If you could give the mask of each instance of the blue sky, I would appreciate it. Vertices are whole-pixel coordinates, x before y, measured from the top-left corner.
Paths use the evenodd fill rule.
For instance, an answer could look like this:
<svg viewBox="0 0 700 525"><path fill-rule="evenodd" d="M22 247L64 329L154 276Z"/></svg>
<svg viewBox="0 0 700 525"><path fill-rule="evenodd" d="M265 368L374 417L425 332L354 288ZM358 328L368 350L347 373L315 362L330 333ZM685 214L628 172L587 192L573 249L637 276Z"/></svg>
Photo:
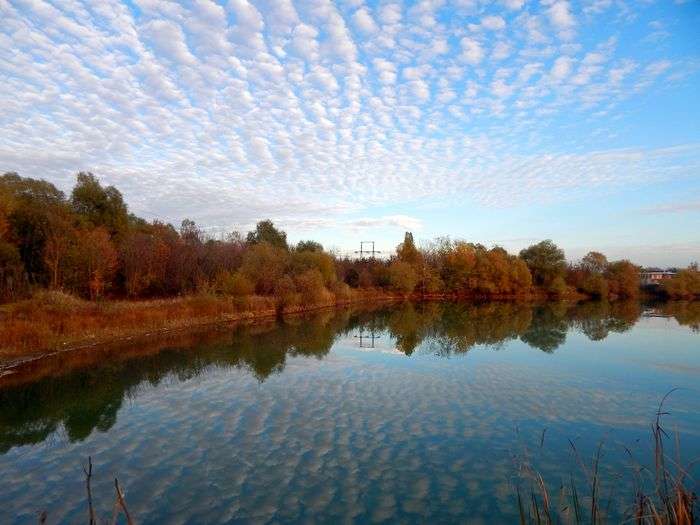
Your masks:
<svg viewBox="0 0 700 525"><path fill-rule="evenodd" d="M189 216L214 235L234 229L246 231L258 220L269 217L287 230L291 239L314 238L342 252L354 250L361 240L375 240L382 250L391 250L409 229L421 241L444 235L517 250L540 239L553 238L573 260L593 248L643 264L682 265L700 258L700 17L699 1L559 0L433 0L416 2L299 0L85 1L0 0L0 170L48 179L68 191L78 170L89 170L121 189L135 214L174 222Z"/></svg>

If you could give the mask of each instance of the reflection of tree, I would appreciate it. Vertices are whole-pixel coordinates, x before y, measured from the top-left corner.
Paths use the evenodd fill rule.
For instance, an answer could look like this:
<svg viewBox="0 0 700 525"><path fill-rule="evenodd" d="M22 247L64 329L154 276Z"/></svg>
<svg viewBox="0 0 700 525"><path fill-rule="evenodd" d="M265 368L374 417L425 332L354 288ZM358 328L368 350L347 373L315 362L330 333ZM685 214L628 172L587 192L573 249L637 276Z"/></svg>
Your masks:
<svg viewBox="0 0 700 525"><path fill-rule="evenodd" d="M590 339L594 341L604 340L612 332L621 333L630 329L637 321L641 315L641 304L636 301L622 301L611 303L604 301L594 301L580 304L571 310L570 317L574 325L578 326L583 333Z"/></svg>
<svg viewBox="0 0 700 525"><path fill-rule="evenodd" d="M108 361L105 365L80 368L64 375L48 377L28 384L0 389L0 454L17 445L40 443L63 424L70 441L82 441L95 430L106 431L114 425L124 397L134 394L141 384L157 385L167 376L174 376L180 381L185 381L200 374L210 366L246 368L261 382L272 373L279 373L284 367L287 354L322 358L328 353L338 332L347 322L347 316L341 313L337 315L323 315L275 326L239 327L233 333L220 331L191 346L163 348L151 355L141 355L125 361Z"/></svg>
<svg viewBox="0 0 700 525"><path fill-rule="evenodd" d="M521 340L530 346L541 350L547 353L552 353L561 345L565 342L568 329L568 324L566 320L566 306L562 303L555 303L536 307L533 311L533 320L530 326L520 337Z"/></svg>
<svg viewBox="0 0 700 525"><path fill-rule="evenodd" d="M310 317L291 318L280 324L242 326L232 330L214 330L184 338L173 338L177 343L151 343L150 347L134 345L117 349L111 358L100 359L95 357L96 348L84 353L67 353L59 359L72 359L76 362L57 361L53 375L0 389L0 454L15 445L39 443L62 426L71 441L86 439L95 429L105 431L113 426L125 396L135 395L142 384L158 385L167 375L183 382L212 367L232 367L247 370L260 381L284 369L288 355L324 358L338 336L359 331L388 332L396 343L396 347L407 355L420 351L446 356L468 352L475 345L501 346L505 341L519 338L532 347L551 353L565 342L567 331L573 327L580 330L592 340L600 340L610 333L628 330L640 316L640 305L635 302L566 304L558 303L535 306L513 303L459 304L434 302L413 304L408 303L372 309L330 311ZM662 311L697 330L700 325L700 302L663 304Z"/></svg>
<svg viewBox="0 0 700 525"><path fill-rule="evenodd" d="M680 325L689 326L693 332L700 332L700 301L671 301L661 305L660 309L663 314L673 316Z"/></svg>

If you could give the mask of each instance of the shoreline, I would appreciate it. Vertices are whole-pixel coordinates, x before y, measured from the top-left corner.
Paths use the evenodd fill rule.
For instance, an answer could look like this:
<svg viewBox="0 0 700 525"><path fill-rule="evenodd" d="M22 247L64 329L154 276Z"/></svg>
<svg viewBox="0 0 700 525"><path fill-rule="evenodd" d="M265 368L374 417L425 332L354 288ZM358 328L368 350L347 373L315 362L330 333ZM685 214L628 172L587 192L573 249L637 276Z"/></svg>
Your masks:
<svg viewBox="0 0 700 525"><path fill-rule="evenodd" d="M275 307L258 310L231 311L209 315L204 315L166 319L158 326L141 326L135 323L125 327L104 328L101 333L78 336L73 332L62 335L52 334L55 339L51 344L29 349L8 348L0 345L0 378L5 377L14 369L61 354L128 342L192 332L211 327L221 327L243 325L255 325L273 321L280 317L280 312ZM298 317L327 310L346 308L355 305L399 302L412 299L398 294L370 292L360 292L350 299L314 304L307 306L296 306L285 308L282 317ZM115 301L95 306L102 307L106 306L107 310L97 315L107 317L109 308L124 305L138 308L143 305L146 310L152 301ZM178 303L201 299L195 295L183 298L173 298L154 301L172 306ZM206 300L216 302L220 305L231 302L231 298L215 298L207 297ZM0 334L3 333L6 313L0 310ZM67 315L78 318L81 314L80 310ZM4 305L10 308L15 305Z"/></svg>
<svg viewBox="0 0 700 525"><path fill-rule="evenodd" d="M251 296L245 306L237 305L232 297L189 296L148 301L117 301L89 302L58 293L0 307L0 377L6 377L12 370L39 360L69 352L198 330L207 327L261 324L280 317L280 312L271 298ZM501 302L542 303L553 299L542 293L531 293L526 295L426 294L400 294L374 289L353 290L349 297L342 299L327 297L325 301L304 306L296 305L284 308L281 315L285 317L294 317L326 310L343 308L355 305L408 301L423 302L461 301L478 303ZM555 299L559 302L578 302L591 299L580 293Z"/></svg>
<svg viewBox="0 0 700 525"><path fill-rule="evenodd" d="M47 293L30 300L0 306L0 377L5 376L9 370L54 355L142 338L155 337L213 326L262 323L280 317L280 312L270 297L250 296L243 307L230 297L200 296L196 295L148 301L115 301L93 302L85 301L60 293ZM352 290L348 298L325 297L327 300L305 306L295 305L283 309L282 317L297 316L325 310L365 304L410 301L522 302L537 303L549 300L546 294L509 295L407 294L401 294L374 289ZM587 300L586 296L576 294L559 299L565 302Z"/></svg>

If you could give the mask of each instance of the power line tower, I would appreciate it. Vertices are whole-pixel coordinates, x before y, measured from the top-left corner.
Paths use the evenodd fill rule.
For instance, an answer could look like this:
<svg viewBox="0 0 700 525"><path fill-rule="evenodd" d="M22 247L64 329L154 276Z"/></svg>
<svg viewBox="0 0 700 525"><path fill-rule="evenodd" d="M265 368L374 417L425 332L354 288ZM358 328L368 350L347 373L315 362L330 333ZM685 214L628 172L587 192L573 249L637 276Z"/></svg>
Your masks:
<svg viewBox="0 0 700 525"><path fill-rule="evenodd" d="M360 250L353 253L359 254L361 259L364 258L364 254L371 254L371 258L375 258L375 254L381 254L382 252L378 250L375 250L375 241L361 241L360 246ZM371 245L371 250L367 249L363 249L365 245Z"/></svg>

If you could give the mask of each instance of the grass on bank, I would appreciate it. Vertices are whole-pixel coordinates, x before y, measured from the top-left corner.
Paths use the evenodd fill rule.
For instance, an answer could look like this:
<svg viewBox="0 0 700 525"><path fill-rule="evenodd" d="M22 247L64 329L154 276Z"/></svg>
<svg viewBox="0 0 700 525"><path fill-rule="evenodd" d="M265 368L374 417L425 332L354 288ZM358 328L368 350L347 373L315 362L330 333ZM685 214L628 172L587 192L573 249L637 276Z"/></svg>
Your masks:
<svg viewBox="0 0 700 525"><path fill-rule="evenodd" d="M233 297L204 294L165 299L138 301L86 301L62 292L52 291L43 291L36 294L30 299L0 307L0 357L9 358L149 333L155 331L192 327L209 323L273 316L282 313L293 313L376 298L382 295L378 291L348 291L343 294L334 294L327 291L310 301L292 294L288 297L260 296Z"/></svg>

